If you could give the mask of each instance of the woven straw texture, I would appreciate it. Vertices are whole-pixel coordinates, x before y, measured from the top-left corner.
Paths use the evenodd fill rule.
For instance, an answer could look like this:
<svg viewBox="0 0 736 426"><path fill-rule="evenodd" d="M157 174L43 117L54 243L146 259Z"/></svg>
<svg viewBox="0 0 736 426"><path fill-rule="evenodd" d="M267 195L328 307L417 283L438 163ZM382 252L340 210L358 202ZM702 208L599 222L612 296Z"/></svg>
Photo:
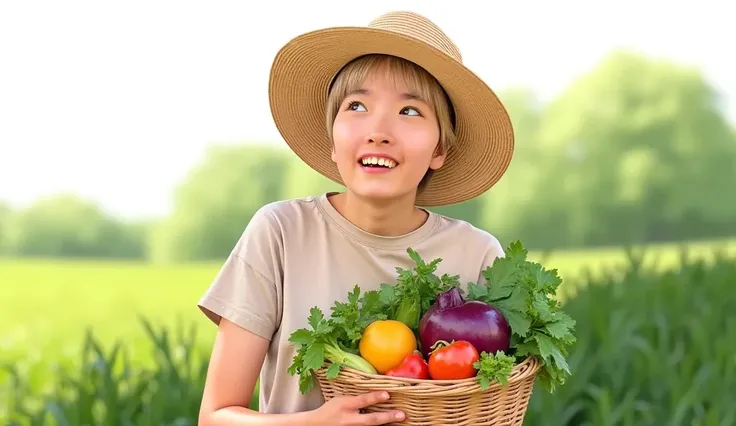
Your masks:
<svg viewBox="0 0 736 426"><path fill-rule="evenodd" d="M344 367L336 379L326 379L326 368L317 371L317 378L325 401L340 395L358 395L369 391L382 390L388 391L391 397L387 402L378 404L365 409L366 412L401 410L406 413L406 420L390 425L435 426L443 425L466 426L517 426L522 425L532 392L535 379L540 366L536 358L530 357L515 367L505 388L495 382L486 391L481 390L475 378L453 381L417 380L378 375L367 374Z"/></svg>
<svg viewBox="0 0 736 426"><path fill-rule="evenodd" d="M444 165L434 173L426 188L418 195L416 203L421 206L435 206L459 203L479 196L495 184L503 175L509 166L514 148L513 128L507 111L492 90L479 78L462 64L460 52L451 40L432 22L420 15L408 12L393 12L375 19L367 27L341 27L318 30L294 38L279 51L273 63L269 83L269 96L272 115L275 123L285 141L299 158L315 170L334 181L343 184L336 165L331 159L332 146L325 127L325 112L329 86L342 67L355 58L368 54L386 54L403 58L422 66L439 81L449 96L455 109L457 142L450 150Z"/></svg>

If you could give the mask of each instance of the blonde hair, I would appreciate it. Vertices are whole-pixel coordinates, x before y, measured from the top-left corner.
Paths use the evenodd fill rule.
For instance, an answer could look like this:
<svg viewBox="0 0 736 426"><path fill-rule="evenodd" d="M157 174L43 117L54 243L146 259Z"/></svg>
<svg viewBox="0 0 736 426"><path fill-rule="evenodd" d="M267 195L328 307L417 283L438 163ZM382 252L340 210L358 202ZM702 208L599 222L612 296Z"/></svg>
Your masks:
<svg viewBox="0 0 736 426"><path fill-rule="evenodd" d="M326 124L328 135L331 141L333 137L332 131L335 118L342 103L347 95L361 86L370 72L383 68L394 83L398 78L433 108L439 125L439 139L435 154L446 154L454 144L456 139L453 107L445 91L436 79L424 69L409 61L395 56L372 54L359 57L346 65L335 78L330 88L326 106ZM434 170L429 169L419 185L419 190L423 189Z"/></svg>

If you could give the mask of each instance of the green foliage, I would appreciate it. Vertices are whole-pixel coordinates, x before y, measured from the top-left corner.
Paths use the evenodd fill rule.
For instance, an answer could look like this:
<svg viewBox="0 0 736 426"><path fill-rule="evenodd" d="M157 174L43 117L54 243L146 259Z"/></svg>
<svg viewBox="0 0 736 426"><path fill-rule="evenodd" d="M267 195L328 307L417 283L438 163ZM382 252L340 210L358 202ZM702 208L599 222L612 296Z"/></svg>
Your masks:
<svg viewBox="0 0 736 426"><path fill-rule="evenodd" d="M284 177L283 192L277 195L279 199L287 199L317 195L324 192L328 192L345 191L344 186L332 181L325 177L317 173L304 163L295 155L287 151L283 151L283 156L287 172Z"/></svg>
<svg viewBox="0 0 736 426"><path fill-rule="evenodd" d="M264 204L279 199L283 191L283 179L287 171L285 151L281 149L258 147L239 146L235 147L213 147L202 161L176 189L172 215L157 227L151 237L151 254L155 261L184 261L200 259L222 259L228 255L253 214Z"/></svg>
<svg viewBox="0 0 736 426"><path fill-rule="evenodd" d="M736 176L736 133L721 111L717 94L697 69L625 52L614 52L547 104L540 104L533 93L521 88L499 93L513 121L516 142L514 157L506 174L488 193L465 203L431 209L488 230L504 242L518 238L534 249L604 246L712 238L736 234L736 203L731 195ZM317 174L283 146L244 145L214 146L174 190L172 212L151 226L124 223L104 216L97 207L82 201L59 197L10 214L0 205L0 255L22 256L133 257L175 262L225 258L257 208L269 202L342 190L342 186Z"/></svg>
<svg viewBox="0 0 736 426"><path fill-rule="evenodd" d="M562 281L556 270L545 269L541 264L527 260L528 252L518 240L510 244L502 258L497 258L492 266L482 271L488 285L468 283L468 300L480 300L490 304L502 312L512 331L511 348L518 359L528 356L536 356L542 360L543 365L538 375L538 380L546 392L552 392L564 384L571 371L566 360L570 348L575 342L575 321L563 309L560 301L555 298Z"/></svg>
<svg viewBox="0 0 736 426"><path fill-rule="evenodd" d="M148 337L153 344L152 365L143 365L131 362L132 347L120 340L106 353L91 331L87 332L78 362L71 363L61 368L54 368L40 393L12 363L4 367L10 378L5 388L0 388L0 407L7 407L7 411L0 410L0 423L8 426L65 425L118 425L155 426L164 425L177 426L196 425L207 368L209 347L198 344L195 328L178 327L172 331L155 327L145 319L142 323ZM257 389L251 401L251 407L258 408L258 394Z"/></svg>
<svg viewBox="0 0 736 426"><path fill-rule="evenodd" d="M575 82L546 108L540 126L539 150L546 158L536 164L544 178L534 188L533 203L541 208L522 208L526 227L522 231L532 235L545 233L545 247L560 241L575 245L626 244L677 239L705 238L732 233L735 228L736 206L730 194L730 183L736 181L736 141L729 126L719 109L715 93L697 70L624 52L616 52L608 57L595 69ZM514 237L526 240L526 233Z"/></svg>
<svg viewBox="0 0 736 426"><path fill-rule="evenodd" d="M574 425L690 425L717 426L736 424L736 407L733 403L736 387L736 360L733 355L736 344L736 320L733 315L736 305L736 260L723 258L710 265L700 261L684 261L680 268L664 273L656 273L642 267L641 257L632 255L629 268L620 276L605 274L595 277L566 304L565 309L577 321L576 332L578 340L568 359L572 375L556 394L535 391L525 424L551 426Z"/></svg>
<svg viewBox="0 0 736 426"><path fill-rule="evenodd" d="M642 255L631 253L627 267L593 272L563 309L575 320L577 341L567 358L572 374L552 395L540 390L534 392L525 426L600 425L659 425L680 424L710 426L733 424L736 419L736 409L732 403L736 380L733 350L736 345L736 321L731 314L736 308L733 284L736 280L736 260L715 258L706 261L683 258L674 270L662 271L647 266ZM197 338L195 328L143 327L148 344L126 337L115 342L102 340L103 330L96 326L95 337L88 333L81 352L65 356L60 352L45 351L44 359L56 363L47 369L28 368L21 358L6 360L6 370L0 369L0 424L16 426L55 424L166 425L195 425L211 342L212 326L208 323L208 336ZM65 341L78 344L73 328L66 330ZM184 269L180 276L191 276L193 271ZM584 253L575 253L571 259L585 258ZM142 361L140 351L152 349ZM117 315L114 322L119 327L123 315ZM33 357L34 350L18 352ZM133 281L130 275L122 273L123 279ZM175 273L170 280L181 282ZM565 286L573 279L565 278ZM256 395L251 404L256 407Z"/></svg>
<svg viewBox="0 0 736 426"><path fill-rule="evenodd" d="M361 288L356 285L348 295L348 302L334 301L329 316L325 316L318 306L311 307L308 319L309 328L301 328L290 334L289 341L297 346L297 352L287 371L290 375L299 376L299 384L300 392L305 394L311 390L316 383L314 372L323 366L326 360L332 363L329 370L331 377L337 377L342 366L348 366L367 373L375 374L377 370L369 363L360 357L358 344L363 331L373 321L386 319L378 291L371 291L361 294Z"/></svg>
<svg viewBox="0 0 736 426"><path fill-rule="evenodd" d="M479 385L481 389L488 389L495 381L505 387L508 383L508 380L512 372L517 360L515 356L507 355L502 351L497 351L493 354L484 351L480 353L479 360L473 363L473 367L479 370L477 376Z"/></svg>
<svg viewBox="0 0 736 426"><path fill-rule="evenodd" d="M111 216L95 205L76 196L67 194L61 194L42 198L23 210L12 211L6 206L0 206L0 254L8 254L24 257L72 257L117 258L140 258L145 256L145 248L142 236L147 231L143 224L122 222Z"/></svg>
<svg viewBox="0 0 736 426"><path fill-rule="evenodd" d="M8 235L10 231L9 227L10 223L9 222L12 215L12 210L6 203L0 202L0 256L6 255L10 253L11 249L9 245Z"/></svg>
<svg viewBox="0 0 736 426"><path fill-rule="evenodd" d="M67 357L69 352L76 350L78 336L87 325L94 324L97 337L107 345L119 338L137 347L136 358L145 361L148 343L136 322L137 316L144 316L160 324L173 325L172 321L179 316L196 322L204 338L212 338L211 325L193 306L221 266L220 262L171 265L153 265L142 262L18 259L0 259L0 301L8 301L0 316L0 362L12 360L17 356L28 353L31 358L46 358ZM541 252L530 252L529 258L559 270L565 282L558 292L563 300L575 294L579 281L571 281L589 269L597 273L612 265L616 274L626 261L625 251L617 249L560 251L549 255ZM670 268L679 266L678 245L652 246L646 254L647 268ZM693 255L712 261L711 248L719 246L717 241L687 244ZM723 248L736 258L736 240L724 242Z"/></svg>
<svg viewBox="0 0 736 426"><path fill-rule="evenodd" d="M103 261L14 259L0 261L0 300L3 306L0 316L0 364L25 355L31 359L52 360L58 357L65 358L77 350L85 327L94 325L95 334L108 351L113 340L120 339L137 348L131 354L137 361L147 361L150 342L136 322L141 315L161 325L172 326L178 317L196 322L205 338L212 339L211 326L194 305L217 272L219 264L178 265L152 265L137 261ZM30 370L27 374L37 374Z"/></svg>
<svg viewBox="0 0 736 426"><path fill-rule="evenodd" d="M446 274L438 277L435 273L442 259L436 258L427 262L414 250L408 247L407 252L409 258L415 263L411 269L396 267L397 277L395 284L381 283L380 288L380 298L390 319L401 321L417 333L421 317L435 301L439 294L450 289L454 286L460 286L459 276Z"/></svg>

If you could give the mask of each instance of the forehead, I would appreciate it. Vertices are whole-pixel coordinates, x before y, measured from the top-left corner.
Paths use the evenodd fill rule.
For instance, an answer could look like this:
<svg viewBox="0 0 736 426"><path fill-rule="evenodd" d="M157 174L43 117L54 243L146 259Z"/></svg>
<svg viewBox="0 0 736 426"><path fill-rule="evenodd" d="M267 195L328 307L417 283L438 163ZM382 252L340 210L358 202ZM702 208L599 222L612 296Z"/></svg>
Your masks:
<svg viewBox="0 0 736 426"><path fill-rule="evenodd" d="M410 93L428 102L432 98L431 93L434 88L432 80L424 70L409 62L398 58L388 57L369 57L356 61L345 68L338 79L336 86L344 95L361 89L365 89L369 86L378 86L394 90L403 93Z"/></svg>
<svg viewBox="0 0 736 426"><path fill-rule="evenodd" d="M387 66L383 65L380 67L371 69L367 73L362 82L354 82L358 85L365 88L380 88L386 90L390 90L398 92L416 92L422 87L415 79L400 70L392 69Z"/></svg>

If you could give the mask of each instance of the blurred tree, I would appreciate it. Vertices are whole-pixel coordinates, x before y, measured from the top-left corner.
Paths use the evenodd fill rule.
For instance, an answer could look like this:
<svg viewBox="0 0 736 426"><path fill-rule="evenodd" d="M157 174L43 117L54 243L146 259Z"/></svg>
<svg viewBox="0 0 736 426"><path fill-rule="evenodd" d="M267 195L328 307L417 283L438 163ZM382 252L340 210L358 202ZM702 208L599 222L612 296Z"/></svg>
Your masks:
<svg viewBox="0 0 736 426"><path fill-rule="evenodd" d="M11 214L6 223L6 253L18 256L66 257L138 258L143 257L143 230L121 222L105 213L96 205L71 194L61 194L40 199L28 208Z"/></svg>
<svg viewBox="0 0 736 426"><path fill-rule="evenodd" d="M487 230L500 238L518 238L519 222L521 218L520 213L531 200L533 186L529 184L537 178L533 166L541 108L536 96L532 91L526 88L514 88L498 93L498 97L502 100L512 121L515 135L515 152L509 168L503 178L485 194L478 198L454 205L432 208L433 211L470 222L474 225Z"/></svg>
<svg viewBox="0 0 736 426"><path fill-rule="evenodd" d="M0 256L4 255L9 254L8 239L8 223L11 217L12 211L10 207L7 203L0 202Z"/></svg>
<svg viewBox="0 0 736 426"><path fill-rule="evenodd" d="M310 196L320 194L326 192L343 192L345 187L326 178L309 167L290 151L285 152L288 166L285 177L283 198L286 199Z"/></svg>
<svg viewBox="0 0 736 426"><path fill-rule="evenodd" d="M732 195L736 176L736 133L723 116L717 95L696 69L618 51L575 82L551 104L542 107L532 91L519 88L500 93L512 119L516 136L516 151L506 176L484 196L466 203L432 209L489 230L501 240L522 239L527 246L535 249L693 239L736 234L736 201ZM317 174L286 148L245 145L213 148L175 191L173 212L158 223L123 223L110 217L93 204L65 195L44 199L25 210L14 211L0 204L0 254L41 256L152 257L159 260L223 259L230 251L254 212L267 202L343 190L342 186Z"/></svg>
<svg viewBox="0 0 736 426"><path fill-rule="evenodd" d="M499 93L499 97L503 102L511 118L515 135L515 152L508 170L502 179L486 194L482 198L481 216L476 223L502 240L522 239L531 247L539 236L528 233L526 226L529 209L534 207L537 198L535 191L542 176L537 165L542 161L538 144L540 124L543 108L534 92L525 88L516 88Z"/></svg>
<svg viewBox="0 0 736 426"><path fill-rule="evenodd" d="M201 165L195 168L175 192L174 206L171 215L157 226L152 235L150 252L153 259L159 261L182 261L198 259L222 259L228 255L255 211L265 204L282 198L288 158L284 149L252 146L215 146L208 151Z"/></svg>
<svg viewBox="0 0 736 426"><path fill-rule="evenodd" d="M527 221L538 232L546 232L537 226L547 223L566 236L567 243L576 245L626 243L720 235L735 223L736 203L728 194L736 179L736 144L732 131L718 109L716 95L697 70L618 51L609 57L597 68L577 81L551 105L544 116L539 144L545 159L538 164L544 177L535 188L536 207L529 210L538 216Z"/></svg>

